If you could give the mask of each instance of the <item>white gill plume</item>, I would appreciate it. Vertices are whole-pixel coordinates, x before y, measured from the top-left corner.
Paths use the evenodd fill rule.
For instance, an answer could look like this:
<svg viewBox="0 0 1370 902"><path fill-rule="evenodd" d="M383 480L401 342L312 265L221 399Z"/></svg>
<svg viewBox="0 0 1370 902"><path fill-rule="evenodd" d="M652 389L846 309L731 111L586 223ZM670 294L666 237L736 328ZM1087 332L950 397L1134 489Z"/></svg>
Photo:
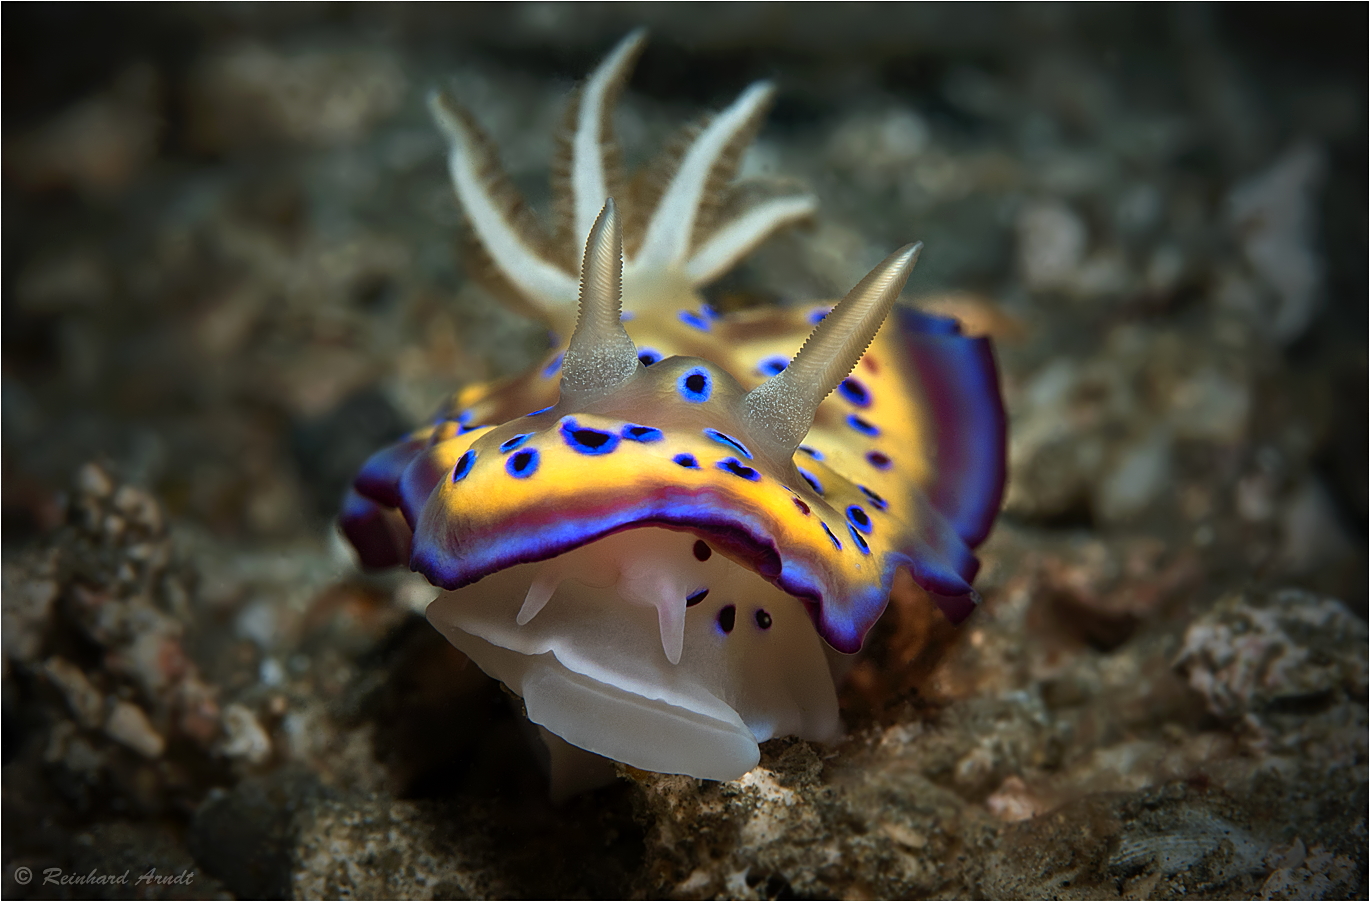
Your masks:
<svg viewBox="0 0 1370 902"><path fill-rule="evenodd" d="M684 153L673 176L663 191L659 202L647 224L642 241L633 260L633 265L652 270L675 269L686 263L697 215L705 200L705 192L714 169L722 164L725 152L740 134L754 127L770 104L774 93L773 86L766 82L757 82L747 88L735 102L714 117Z"/></svg>
<svg viewBox="0 0 1370 902"><path fill-rule="evenodd" d="M810 429L819 404L856 366L891 310L921 252L922 243L908 245L890 255L854 287L817 326L785 370L750 391L744 399L744 415L755 437L766 436L773 442L769 450L778 457L789 458Z"/></svg>
<svg viewBox="0 0 1370 902"><path fill-rule="evenodd" d="M489 141L468 114L447 95L435 92L429 96L429 109L449 144L448 165L451 178L469 224L496 268L536 310L546 311L567 305L575 296L576 278L540 254L539 242L519 216L522 203L499 168Z"/></svg>
<svg viewBox="0 0 1370 902"><path fill-rule="evenodd" d="M609 109L621 91L632 68L645 43L646 29L637 29L622 39L587 79L574 99L575 113L571 137L570 195L573 206L571 233L574 241L588 233L600 212L604 199L614 193L607 170L611 167L606 155L613 142L609 118Z"/></svg>
<svg viewBox="0 0 1370 902"><path fill-rule="evenodd" d="M756 202L725 223L705 222L708 228L701 233L701 219L706 209L720 204L721 196L728 191L743 154L759 128L775 92L770 82L760 81L748 86L732 104L711 118L684 150L643 229L640 242L627 261L625 279L630 283L664 272L682 273L691 287L703 286L724 274L774 232L787 225L811 216L816 211L817 200L809 195L784 196Z"/></svg>
<svg viewBox="0 0 1370 902"><path fill-rule="evenodd" d="M810 195L781 196L752 203L725 221L716 223L714 213L729 194L741 155L757 130L774 91L767 82L750 85L735 102L709 120L677 157L668 157L650 170L670 173L663 183L650 186L655 202L640 233L632 234L624 272L630 287L673 273L695 288L717 279L774 232L815 212L816 200ZM489 142L466 111L446 94L434 93L428 104L449 144L449 167L456 192L473 232L498 273L535 312L554 326L564 326L576 297L576 276L562 248L549 248L498 165ZM645 41L645 31L636 30L621 40L572 97L560 169L565 177L554 179L555 201L573 241L577 244L620 179L610 125L610 111Z"/></svg>

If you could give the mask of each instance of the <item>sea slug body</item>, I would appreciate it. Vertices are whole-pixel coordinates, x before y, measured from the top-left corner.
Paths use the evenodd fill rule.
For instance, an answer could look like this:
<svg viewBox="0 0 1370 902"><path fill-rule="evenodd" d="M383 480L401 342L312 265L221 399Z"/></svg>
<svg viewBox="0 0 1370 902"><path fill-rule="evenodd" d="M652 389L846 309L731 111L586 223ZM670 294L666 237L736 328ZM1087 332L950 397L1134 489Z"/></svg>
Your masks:
<svg viewBox="0 0 1370 902"><path fill-rule="evenodd" d="M885 609L897 571L904 570L957 623L976 606L974 547L986 537L1000 503L1005 475L1005 418L989 340L964 336L955 322L895 305L922 246L898 249L838 302L719 316L698 293L777 230L814 213L813 197L781 196L738 208L733 179L772 93L769 84L752 85L673 154L630 183L617 168L608 114L644 41L638 31L623 40L570 98L554 191L558 216L550 237L524 214L475 121L448 97L435 94L430 107L449 143L449 171L493 289L567 338L523 377L462 389L429 423L366 461L344 503L340 526L369 568L406 564L444 591L428 608L429 620L485 671L518 694L552 751L553 793L564 795L602 779L607 758L645 769L713 779L735 779L758 762L758 743L779 734L830 742L841 734L834 678Z"/></svg>

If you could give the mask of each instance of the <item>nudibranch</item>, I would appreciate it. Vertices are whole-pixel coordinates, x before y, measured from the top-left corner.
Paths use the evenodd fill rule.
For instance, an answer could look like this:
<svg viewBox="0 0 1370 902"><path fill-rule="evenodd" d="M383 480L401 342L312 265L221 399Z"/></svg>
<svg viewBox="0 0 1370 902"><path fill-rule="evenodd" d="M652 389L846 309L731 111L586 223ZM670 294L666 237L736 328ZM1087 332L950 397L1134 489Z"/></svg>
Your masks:
<svg viewBox="0 0 1370 902"><path fill-rule="evenodd" d="M407 564L441 590L427 617L457 648L518 695L552 750L553 781L575 789L568 762L586 751L639 768L720 780L737 778L758 763L760 742L781 734L832 742L841 732L834 679L885 608L901 569L957 623L976 605L974 547L986 537L1000 503L1005 477L1005 418L989 340L963 335L956 322L895 305L920 250L914 245L893 253L838 303L717 315L698 292L779 228L814 213L811 196L781 196L743 205L733 182L772 92L757 83L630 183L619 170L608 115L644 39L640 31L625 38L571 97L554 184L556 227L549 237L525 214L473 119L444 94L432 97L431 109L448 142L450 176L495 288L564 338L525 376L463 389L427 424L365 462L345 501L340 525L367 567Z"/></svg>

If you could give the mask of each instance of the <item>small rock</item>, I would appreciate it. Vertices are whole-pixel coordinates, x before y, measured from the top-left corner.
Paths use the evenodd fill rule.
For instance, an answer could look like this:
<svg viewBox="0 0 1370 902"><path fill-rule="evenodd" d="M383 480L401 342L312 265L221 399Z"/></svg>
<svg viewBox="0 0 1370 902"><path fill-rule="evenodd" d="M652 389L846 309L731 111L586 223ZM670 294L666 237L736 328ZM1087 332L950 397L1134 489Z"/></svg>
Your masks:
<svg viewBox="0 0 1370 902"><path fill-rule="evenodd" d="M1106 296L1115 297L1125 294L1129 288L1133 287L1133 277L1126 261L1118 251L1110 249L1093 254L1079 266L1071 280L1072 294L1086 298Z"/></svg>
<svg viewBox="0 0 1370 902"><path fill-rule="evenodd" d="M992 749L988 744L979 744L956 762L953 773L957 786L968 793L975 794L981 791L984 784L994 776L997 762Z"/></svg>
<svg viewBox="0 0 1370 902"><path fill-rule="evenodd" d="M174 704L179 713L175 722L178 729L203 748L208 749L219 735L221 715L216 696L216 690L192 674L175 688L172 694Z"/></svg>
<svg viewBox="0 0 1370 902"><path fill-rule="evenodd" d="M1314 900L1344 898L1346 889L1355 886L1363 867L1354 860L1344 855L1335 855L1318 845L1314 846L1303 855L1303 841L1296 839L1293 846L1298 855L1298 861L1283 864L1271 873L1261 886L1259 898L1270 900Z"/></svg>
<svg viewBox="0 0 1370 902"><path fill-rule="evenodd" d="M1301 838L1296 837L1293 841L1284 846L1273 847L1268 853L1266 859L1266 864L1273 869L1290 868L1296 868L1302 865L1307 857L1307 850Z"/></svg>
<svg viewBox="0 0 1370 902"><path fill-rule="evenodd" d="M1139 235L1150 231L1160 222L1164 209L1165 199L1155 185L1147 183L1140 183L1132 186L1122 195L1116 205L1114 218L1119 231L1129 235Z"/></svg>
<svg viewBox="0 0 1370 902"><path fill-rule="evenodd" d="M1282 589L1265 595L1242 593L1225 597L1189 627L1175 664L1214 715L1245 723L1265 742L1277 739L1276 722L1286 718L1320 720L1320 712L1339 701L1358 711L1363 730L1367 684L1367 627L1339 601L1295 589ZM1306 737L1296 728L1280 737L1285 742L1297 742Z"/></svg>
<svg viewBox="0 0 1370 902"><path fill-rule="evenodd" d="M1051 200L1031 203L1019 213L1016 225L1018 240L1018 268L1029 288L1038 291L1059 290L1071 284L1084 260L1089 234L1082 219L1063 203Z"/></svg>
<svg viewBox="0 0 1370 902"><path fill-rule="evenodd" d="M231 758L239 758L253 765L260 765L270 758L272 751L272 744L270 738L252 711L244 705L237 703L232 703L224 707L222 723L226 736L220 747L223 754Z"/></svg>
<svg viewBox="0 0 1370 902"><path fill-rule="evenodd" d="M1014 822L1028 819L1037 816L1043 809L1043 805L1028 788L1022 779L1014 774L1006 778L999 788L986 799L985 804L989 812L1005 822Z"/></svg>
<svg viewBox="0 0 1370 902"><path fill-rule="evenodd" d="M1163 244L1153 252L1146 267L1144 277L1146 288L1159 294L1168 294L1176 288L1185 272L1186 261L1183 252L1172 244Z"/></svg>
<svg viewBox="0 0 1370 902"><path fill-rule="evenodd" d="M106 760L104 754L96 749L89 743L75 724L66 719L56 724L49 735L44 755L45 762L52 764L59 764L72 773L81 777L88 782L94 782L105 766Z"/></svg>
<svg viewBox="0 0 1370 902"><path fill-rule="evenodd" d="M1322 149L1310 144L1300 144L1285 154L1267 170L1235 188L1228 198L1229 218L1237 232L1248 264L1276 295L1277 305L1267 324L1272 336L1283 343L1291 342L1305 331L1320 306L1324 277L1323 262L1317 246L1317 199L1325 167Z"/></svg>
<svg viewBox="0 0 1370 902"><path fill-rule="evenodd" d="M160 505L148 492L133 486L125 484L120 486L114 495L113 504L126 518L150 533L156 534L162 532L163 523Z"/></svg>
<svg viewBox="0 0 1370 902"><path fill-rule="evenodd" d="M60 657L51 657L44 663L44 673L63 694L67 701L69 707L81 725L87 729L97 729L101 724L104 714L104 697L89 681L84 673L72 663Z"/></svg>
<svg viewBox="0 0 1370 902"><path fill-rule="evenodd" d="M1098 500L1098 512L1106 521L1125 520L1143 511L1169 482L1171 467L1171 438L1164 430L1156 430L1142 441L1125 449L1116 465L1105 477L1100 486Z"/></svg>
<svg viewBox="0 0 1370 902"><path fill-rule="evenodd" d="M1351 538L1347 536L1333 502L1327 491L1316 477L1308 476L1298 485L1283 510L1281 518L1282 542L1280 552L1281 562L1290 574L1308 574L1320 568L1334 565L1341 559L1353 553L1355 549Z"/></svg>
<svg viewBox="0 0 1370 902"><path fill-rule="evenodd" d="M115 483L106 470L98 464L88 463L78 469L76 480L78 490L83 494L95 499L105 499L114 491Z"/></svg>
<svg viewBox="0 0 1370 902"><path fill-rule="evenodd" d="M1038 622L1040 640L1057 631L1104 652L1118 649L1176 593L1193 584L1202 573L1193 554L1167 547L1165 543L1143 537L1122 541L1072 540L1043 553L1035 575L1047 604L1038 609L1052 617Z"/></svg>
<svg viewBox="0 0 1370 902"><path fill-rule="evenodd" d="M105 734L147 758L154 759L160 757L165 750L165 740L153 727L146 713L138 706L126 701L119 701L114 704L104 725Z"/></svg>
<svg viewBox="0 0 1370 902"><path fill-rule="evenodd" d="M919 157L927 147L930 137L928 125L914 110L897 108L878 114L861 113L838 126L829 141L828 154L837 165L851 170L859 176L884 184L895 178Z"/></svg>
<svg viewBox="0 0 1370 902"><path fill-rule="evenodd" d="M17 137L6 149L6 171L27 188L38 189L72 186L96 196L120 192L156 155L162 123L159 107L160 87L156 71L146 64L135 64L118 77L108 89L79 102L34 129Z"/></svg>
<svg viewBox="0 0 1370 902"><path fill-rule="evenodd" d="M1245 436L1251 404L1251 394L1247 385L1210 367L1199 371L1179 385L1172 394L1169 418L1179 437L1210 441L1230 446L1238 445Z"/></svg>
<svg viewBox="0 0 1370 902"><path fill-rule="evenodd" d="M198 145L217 150L280 140L328 145L353 143L363 137L382 119L392 113L402 101L408 86L402 69L391 54L378 51L320 51L284 54L259 44L241 44L208 57L192 77L191 130Z"/></svg>
<svg viewBox="0 0 1370 902"><path fill-rule="evenodd" d="M113 272L108 263L95 250L84 248L65 250L37 260L26 267L19 276L15 289L17 306L27 313L42 315L69 313L100 306L108 300L113 291Z"/></svg>
<svg viewBox="0 0 1370 902"><path fill-rule="evenodd" d="M10 662L29 665L36 662L60 587L56 579L56 554L25 555L4 563L0 570L3 589L0 593L0 634L7 670Z"/></svg>

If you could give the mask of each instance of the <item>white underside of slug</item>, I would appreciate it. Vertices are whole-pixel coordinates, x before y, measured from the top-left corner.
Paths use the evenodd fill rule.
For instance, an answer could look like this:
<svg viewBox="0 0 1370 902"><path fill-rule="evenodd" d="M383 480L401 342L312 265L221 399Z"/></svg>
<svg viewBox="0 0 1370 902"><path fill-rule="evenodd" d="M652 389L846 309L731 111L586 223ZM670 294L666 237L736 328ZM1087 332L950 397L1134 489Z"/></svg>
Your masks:
<svg viewBox="0 0 1370 902"><path fill-rule="evenodd" d="M443 592L427 609L428 618L457 648L523 698L529 719L572 745L645 770L719 780L739 778L759 762L759 742L784 734L829 743L842 735L830 658L842 665L819 638L801 602L721 554L705 548L693 534L657 528L637 528L602 539L548 561L511 567L460 590ZM687 599L703 588L708 594L687 607Z"/></svg>

